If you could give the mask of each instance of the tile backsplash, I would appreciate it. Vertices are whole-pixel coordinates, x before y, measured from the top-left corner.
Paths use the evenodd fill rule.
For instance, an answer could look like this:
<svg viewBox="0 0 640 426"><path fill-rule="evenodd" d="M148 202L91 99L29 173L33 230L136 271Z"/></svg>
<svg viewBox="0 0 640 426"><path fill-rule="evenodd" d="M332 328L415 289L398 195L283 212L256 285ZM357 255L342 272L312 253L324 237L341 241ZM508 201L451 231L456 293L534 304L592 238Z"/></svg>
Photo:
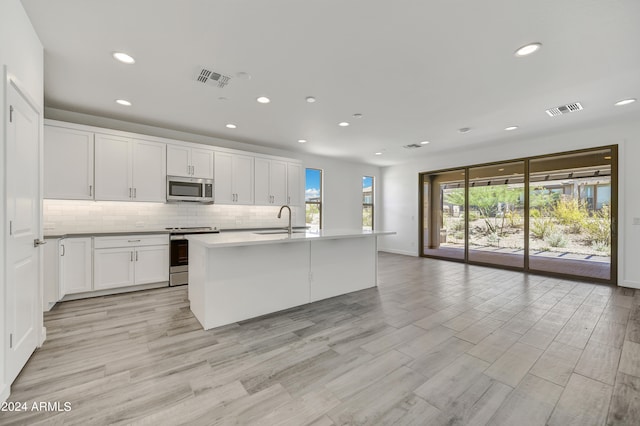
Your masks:
<svg viewBox="0 0 640 426"><path fill-rule="evenodd" d="M102 232L117 231L138 231L162 229L166 227L209 226L217 226L222 229L230 229L287 226L288 220L286 213L280 220L277 216L280 206L203 205L187 203L169 204L156 203L58 200L43 200L43 225L45 233ZM304 207L292 207L292 223L296 226L304 226Z"/></svg>

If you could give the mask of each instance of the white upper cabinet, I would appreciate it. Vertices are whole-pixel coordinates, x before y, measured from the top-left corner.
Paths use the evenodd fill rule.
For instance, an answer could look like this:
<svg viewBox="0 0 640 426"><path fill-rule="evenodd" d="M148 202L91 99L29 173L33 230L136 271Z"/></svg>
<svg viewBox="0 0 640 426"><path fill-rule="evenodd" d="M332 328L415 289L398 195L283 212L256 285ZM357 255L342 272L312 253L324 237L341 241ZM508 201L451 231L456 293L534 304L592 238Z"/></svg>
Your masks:
<svg viewBox="0 0 640 426"><path fill-rule="evenodd" d="M296 163L287 163L287 204L295 206L302 206L304 198L304 186L302 182L303 172L302 164Z"/></svg>
<svg viewBox="0 0 640 426"><path fill-rule="evenodd" d="M166 202L166 153L165 144L150 141L134 139L133 144L133 170L132 174L133 178L132 186L134 189L134 201Z"/></svg>
<svg viewBox="0 0 640 426"><path fill-rule="evenodd" d="M96 200L133 200L131 140L127 138L102 134L95 134L95 166Z"/></svg>
<svg viewBox="0 0 640 426"><path fill-rule="evenodd" d="M255 160L255 204L260 205L280 205L287 204L287 163L283 161L266 159L257 157Z"/></svg>
<svg viewBox="0 0 640 426"><path fill-rule="evenodd" d="M215 191L215 203L220 204L254 204L254 157L250 156L217 152L215 155L215 165L214 169L215 173L214 185Z"/></svg>
<svg viewBox="0 0 640 426"><path fill-rule="evenodd" d="M191 177L198 178L213 179L214 175L213 164L214 166L214 151L209 149L192 148L178 145L167 145L167 174L171 176Z"/></svg>
<svg viewBox="0 0 640 426"><path fill-rule="evenodd" d="M95 151L96 165L95 170L96 200L145 201L162 202L166 201L166 159L165 144L156 142L126 138L112 135L96 134L95 139Z"/></svg>
<svg viewBox="0 0 640 426"><path fill-rule="evenodd" d="M94 199L94 136L92 132L49 126L44 126L44 150L43 155L44 161L44 198L55 199L66 199L89 200Z"/></svg>

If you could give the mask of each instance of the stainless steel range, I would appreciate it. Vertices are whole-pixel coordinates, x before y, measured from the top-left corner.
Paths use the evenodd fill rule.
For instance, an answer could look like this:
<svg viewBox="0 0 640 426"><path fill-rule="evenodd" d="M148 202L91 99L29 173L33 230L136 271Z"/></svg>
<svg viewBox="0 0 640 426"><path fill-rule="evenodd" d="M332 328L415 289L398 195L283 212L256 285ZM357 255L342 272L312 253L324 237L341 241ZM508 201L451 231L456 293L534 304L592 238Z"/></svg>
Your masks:
<svg viewBox="0 0 640 426"><path fill-rule="evenodd" d="M185 235L193 234L220 233L218 227L178 227L176 228L166 228L170 233L170 275L169 285L174 286L188 284L188 241Z"/></svg>

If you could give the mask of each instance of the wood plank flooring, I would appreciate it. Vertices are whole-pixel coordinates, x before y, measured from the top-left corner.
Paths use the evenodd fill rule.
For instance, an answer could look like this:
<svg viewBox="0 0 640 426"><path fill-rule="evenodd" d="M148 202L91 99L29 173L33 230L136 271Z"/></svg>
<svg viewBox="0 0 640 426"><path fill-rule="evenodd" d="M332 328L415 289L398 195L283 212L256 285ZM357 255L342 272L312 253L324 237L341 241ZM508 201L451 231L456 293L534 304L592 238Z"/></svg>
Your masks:
<svg viewBox="0 0 640 426"><path fill-rule="evenodd" d="M379 287L350 294L204 332L190 312L186 287L168 288L61 303L44 316L49 339L37 350L13 385L10 401L71 403L71 411L0 412L1 425L92 425L113 424L152 425L367 425L640 425L640 291L539 276L443 261L379 253Z"/></svg>

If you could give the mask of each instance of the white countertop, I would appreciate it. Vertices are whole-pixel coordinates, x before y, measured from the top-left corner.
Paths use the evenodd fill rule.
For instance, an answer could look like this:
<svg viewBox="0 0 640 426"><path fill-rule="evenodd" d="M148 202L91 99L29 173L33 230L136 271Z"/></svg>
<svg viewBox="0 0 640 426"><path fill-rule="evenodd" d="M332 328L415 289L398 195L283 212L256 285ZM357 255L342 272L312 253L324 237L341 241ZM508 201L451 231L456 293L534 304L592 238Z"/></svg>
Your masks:
<svg viewBox="0 0 640 426"><path fill-rule="evenodd" d="M205 234L187 235L186 238L191 242L202 245L208 248L228 247L265 244L300 242L327 239L359 238L366 237L373 237L396 234L391 231L337 230L330 230L310 231L294 233L290 235L286 231L265 231L261 233L255 232L223 232L219 234ZM285 232L283 233L272 233L274 232Z"/></svg>

